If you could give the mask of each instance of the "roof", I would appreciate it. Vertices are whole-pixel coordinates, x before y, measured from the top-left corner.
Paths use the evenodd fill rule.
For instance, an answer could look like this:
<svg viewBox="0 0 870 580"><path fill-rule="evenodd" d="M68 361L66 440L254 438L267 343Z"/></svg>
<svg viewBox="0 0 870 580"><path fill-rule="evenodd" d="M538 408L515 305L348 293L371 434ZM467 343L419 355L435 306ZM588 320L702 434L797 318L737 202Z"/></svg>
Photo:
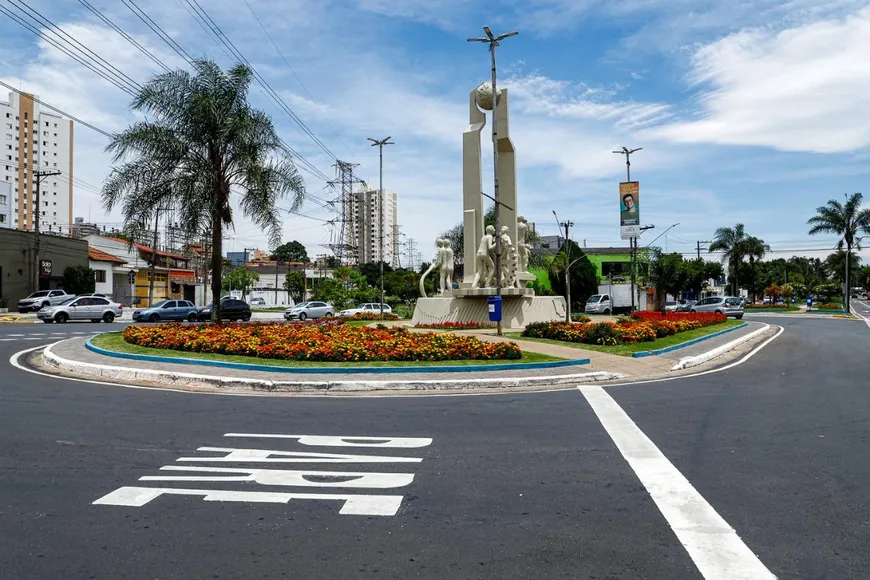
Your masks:
<svg viewBox="0 0 870 580"><path fill-rule="evenodd" d="M586 255L628 255L631 253L631 249L627 247L600 247L596 248L590 247L583 247L582 250Z"/></svg>
<svg viewBox="0 0 870 580"><path fill-rule="evenodd" d="M89 259L93 261L106 262L110 262L114 263L123 264L127 263L126 261L96 248L89 246L88 251Z"/></svg>
<svg viewBox="0 0 870 580"><path fill-rule="evenodd" d="M173 258L181 260L189 261L190 257L183 256L159 250L156 251L157 255ZM138 249L138 250L146 253L153 254L154 250L150 247L143 244L135 243L132 245ZM106 236L101 236L110 240L130 245L129 244L128 240Z"/></svg>

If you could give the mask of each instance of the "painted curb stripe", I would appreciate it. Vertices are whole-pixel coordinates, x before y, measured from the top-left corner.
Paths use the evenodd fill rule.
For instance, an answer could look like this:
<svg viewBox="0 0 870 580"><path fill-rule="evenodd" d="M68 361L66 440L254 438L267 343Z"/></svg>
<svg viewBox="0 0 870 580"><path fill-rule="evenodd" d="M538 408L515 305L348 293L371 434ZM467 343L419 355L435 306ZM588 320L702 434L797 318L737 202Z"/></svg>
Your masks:
<svg viewBox="0 0 870 580"><path fill-rule="evenodd" d="M419 373L468 372L480 372L491 371L549 369L590 364L590 358L548 362L456 366L418 366L396 367L354 367L332 368L308 367L303 368L285 367L195 359L132 354L109 350L93 345L92 337L87 339L85 345L88 350L104 356L134 360L175 364L185 364L257 371L296 374L345 374Z"/></svg>
<svg viewBox="0 0 870 580"><path fill-rule="evenodd" d="M641 358L649 356L656 356L676 350L702 342L745 327L749 324L747 322L743 322L742 324L726 329L701 337L694 339L675 345L655 350L638 352L632 354L632 358Z"/></svg>

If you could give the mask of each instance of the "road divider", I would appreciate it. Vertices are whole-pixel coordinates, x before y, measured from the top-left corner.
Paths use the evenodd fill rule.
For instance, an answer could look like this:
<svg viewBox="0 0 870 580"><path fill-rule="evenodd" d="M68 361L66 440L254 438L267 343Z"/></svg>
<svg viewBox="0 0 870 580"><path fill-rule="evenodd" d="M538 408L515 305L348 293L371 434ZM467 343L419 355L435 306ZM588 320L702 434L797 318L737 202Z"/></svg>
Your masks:
<svg viewBox="0 0 870 580"><path fill-rule="evenodd" d="M672 371L690 368L703 364L728 352L766 333L771 327L765 323L761 328L702 354L683 358L671 368Z"/></svg>

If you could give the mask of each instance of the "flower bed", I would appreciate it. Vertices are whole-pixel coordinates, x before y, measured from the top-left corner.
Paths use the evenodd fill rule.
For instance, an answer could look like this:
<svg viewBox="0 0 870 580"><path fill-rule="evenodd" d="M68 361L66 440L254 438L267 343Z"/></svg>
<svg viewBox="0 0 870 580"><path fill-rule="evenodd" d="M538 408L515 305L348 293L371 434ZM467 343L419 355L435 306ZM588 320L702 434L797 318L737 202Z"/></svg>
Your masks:
<svg viewBox="0 0 870 580"><path fill-rule="evenodd" d="M400 319L397 315L386 312L383 313L383 318L381 318L380 311L375 311L371 312L360 312L346 318L346 320L378 321L383 320L395 321Z"/></svg>
<svg viewBox="0 0 870 580"><path fill-rule="evenodd" d="M444 333L415 333L402 328L379 329L355 327L342 324L341 319L324 323L309 324L259 323L196 325L169 324L126 327L123 336L125 341L138 346L194 352L249 356L261 358L330 362L486 360L521 359L522 352L516 343L489 343L473 337Z"/></svg>
<svg viewBox="0 0 870 580"><path fill-rule="evenodd" d="M611 346L648 342L681 332L721 323L727 320L726 316L713 313L666 313L645 311L635 313L632 318L622 318L615 322L607 322L579 324L571 324L563 322L546 322L529 324L521 335L533 338L543 338L571 342Z"/></svg>
<svg viewBox="0 0 870 580"><path fill-rule="evenodd" d="M844 306L839 303L824 303L817 305L813 306L814 309L827 310L844 310Z"/></svg>
<svg viewBox="0 0 870 580"><path fill-rule="evenodd" d="M591 322L591 318L587 316L578 314L572 314L571 317L572 322L579 323L586 323Z"/></svg>
<svg viewBox="0 0 870 580"><path fill-rule="evenodd" d="M429 324L419 323L415 324L413 328L426 329L438 329L459 330L480 329L493 328L495 325L476 322L442 322L440 323L427 323Z"/></svg>

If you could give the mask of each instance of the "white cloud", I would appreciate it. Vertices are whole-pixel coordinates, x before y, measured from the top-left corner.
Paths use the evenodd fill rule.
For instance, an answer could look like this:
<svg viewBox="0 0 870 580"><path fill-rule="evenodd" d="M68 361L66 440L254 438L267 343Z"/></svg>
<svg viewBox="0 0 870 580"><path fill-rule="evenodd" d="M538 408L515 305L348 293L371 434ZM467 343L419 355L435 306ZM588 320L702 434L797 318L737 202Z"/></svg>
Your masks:
<svg viewBox="0 0 870 580"><path fill-rule="evenodd" d="M870 90L870 63L866 58L870 45L870 9L864 9L853 15L840 19L827 20L777 32L760 29L742 31L704 47L696 53L691 82L712 87L701 92L699 101L702 111L699 119L672 123L649 131L648 136L686 143L706 142L723 144L765 146L788 151L806 151L826 153L850 151L870 145L870 110L866 105L866 95Z"/></svg>

